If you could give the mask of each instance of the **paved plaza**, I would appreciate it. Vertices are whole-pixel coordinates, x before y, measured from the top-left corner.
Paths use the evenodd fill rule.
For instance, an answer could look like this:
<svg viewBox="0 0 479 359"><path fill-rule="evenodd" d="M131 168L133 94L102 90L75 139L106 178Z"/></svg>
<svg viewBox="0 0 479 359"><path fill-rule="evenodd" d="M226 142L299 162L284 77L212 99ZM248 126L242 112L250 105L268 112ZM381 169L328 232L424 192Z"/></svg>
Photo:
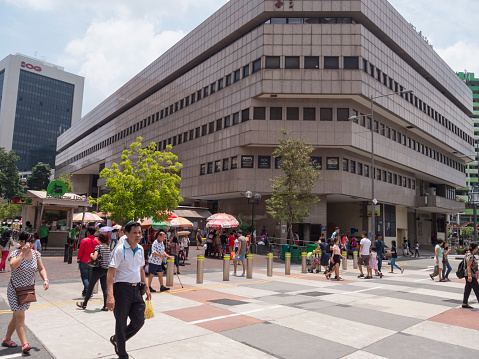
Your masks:
<svg viewBox="0 0 479 359"><path fill-rule="evenodd" d="M454 273L459 261L453 260L452 282L446 283L432 282L428 275L432 259L403 259L398 262L406 269L404 274L386 274L390 267L384 268L385 278L359 279L350 259L347 271L341 271L344 282L327 281L322 274L302 274L300 266L294 265L289 276L284 276L284 265L275 262L273 277L267 277L263 257L255 256L255 266L252 279L231 276L229 282L222 282L221 260L207 259L209 270L205 271L203 284L197 286L193 263L181 276L183 289L175 276L175 286L167 293L156 293L151 296L156 318L147 320L138 335L126 344L131 358L138 359L158 357L165 358L339 358L355 359L362 358L479 358L479 310L465 310L460 308L464 284L463 280L456 279ZM75 306L82 288L79 276L73 280L67 277L52 280L51 289L45 292L37 285L37 301L27 313L28 339L34 348L30 356L41 358L117 358L109 341L114 329L114 318L112 312L101 312L102 303L101 294L96 294L84 311ZM3 276L0 291L0 325L3 331L11 316L6 299L6 286ZM20 349L1 348L0 359L20 357ZM470 304L479 309L477 301L472 295ZM58 266L74 267L59 262ZM158 289L158 282L155 277L154 287ZM46 267L51 259L45 257Z"/></svg>

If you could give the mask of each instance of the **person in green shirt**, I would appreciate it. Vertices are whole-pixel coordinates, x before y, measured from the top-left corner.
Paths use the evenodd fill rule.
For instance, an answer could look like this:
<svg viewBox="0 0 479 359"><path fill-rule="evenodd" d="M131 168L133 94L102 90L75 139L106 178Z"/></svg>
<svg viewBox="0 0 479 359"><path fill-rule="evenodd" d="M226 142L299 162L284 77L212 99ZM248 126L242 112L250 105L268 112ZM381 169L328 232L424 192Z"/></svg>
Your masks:
<svg viewBox="0 0 479 359"><path fill-rule="evenodd" d="M30 221L27 221L26 223L26 227L25 229L26 231L31 233L32 231L33 233L33 229L31 224Z"/></svg>
<svg viewBox="0 0 479 359"><path fill-rule="evenodd" d="M47 226L45 221L43 221L41 226L39 228L39 232L40 240L42 245L42 249L45 250L47 249L48 239L49 229Z"/></svg>
<svg viewBox="0 0 479 359"><path fill-rule="evenodd" d="M77 227L75 226L74 225L70 231L69 238L69 239L68 243L71 244L75 241L75 239L77 232Z"/></svg>

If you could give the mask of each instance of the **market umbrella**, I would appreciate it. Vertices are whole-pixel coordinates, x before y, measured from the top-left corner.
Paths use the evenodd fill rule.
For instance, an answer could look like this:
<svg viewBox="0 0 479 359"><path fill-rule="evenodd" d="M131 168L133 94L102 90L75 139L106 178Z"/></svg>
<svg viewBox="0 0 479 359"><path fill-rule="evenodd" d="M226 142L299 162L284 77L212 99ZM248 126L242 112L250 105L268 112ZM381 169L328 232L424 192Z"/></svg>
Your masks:
<svg viewBox="0 0 479 359"><path fill-rule="evenodd" d="M118 230L122 228L122 226L118 224L117 224L113 226L113 230L114 229Z"/></svg>
<svg viewBox="0 0 479 359"><path fill-rule="evenodd" d="M188 236L190 233L190 231L189 231L183 230L185 231L180 231L177 233L180 237L182 235L184 236Z"/></svg>
<svg viewBox="0 0 479 359"><path fill-rule="evenodd" d="M171 227L189 227L189 228L193 227L193 223L188 220L188 219L181 217L177 217L168 222L170 222Z"/></svg>
<svg viewBox="0 0 479 359"><path fill-rule="evenodd" d="M114 228L113 227L105 226L103 228L102 226L99 230L99 232L109 232L113 231Z"/></svg>
<svg viewBox="0 0 479 359"><path fill-rule="evenodd" d="M223 213L216 213L218 214L214 214L207 218L207 222L218 219L226 219L236 223L236 225L235 227L239 225L239 223L237 219L233 216L229 214Z"/></svg>
<svg viewBox="0 0 479 359"><path fill-rule="evenodd" d="M234 228L239 226L238 222L225 218L221 219L214 219L208 222L207 222L206 226L208 227L215 228Z"/></svg>
<svg viewBox="0 0 479 359"><path fill-rule="evenodd" d="M150 218L145 218L141 220L140 221L141 227L145 229L148 228L150 228L152 224Z"/></svg>
<svg viewBox="0 0 479 359"><path fill-rule="evenodd" d="M84 220L83 217L83 213L77 213L73 215L73 221L76 222L81 222L83 218L83 222L102 222L103 220L102 218L90 212L85 212L84 215Z"/></svg>
<svg viewBox="0 0 479 359"><path fill-rule="evenodd" d="M151 225L153 229L161 229L159 228L165 229L169 227L169 222L161 221L163 222L155 222L153 220Z"/></svg>

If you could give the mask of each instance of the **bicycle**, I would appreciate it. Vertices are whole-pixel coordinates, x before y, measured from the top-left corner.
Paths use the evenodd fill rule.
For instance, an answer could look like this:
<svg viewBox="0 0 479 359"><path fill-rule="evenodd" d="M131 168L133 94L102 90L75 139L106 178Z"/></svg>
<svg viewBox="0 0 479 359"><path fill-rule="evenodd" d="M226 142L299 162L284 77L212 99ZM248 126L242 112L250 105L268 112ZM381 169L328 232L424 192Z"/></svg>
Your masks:
<svg viewBox="0 0 479 359"><path fill-rule="evenodd" d="M185 254L184 250L180 250L178 254L178 261L180 266L184 266L185 264L185 259L186 261Z"/></svg>

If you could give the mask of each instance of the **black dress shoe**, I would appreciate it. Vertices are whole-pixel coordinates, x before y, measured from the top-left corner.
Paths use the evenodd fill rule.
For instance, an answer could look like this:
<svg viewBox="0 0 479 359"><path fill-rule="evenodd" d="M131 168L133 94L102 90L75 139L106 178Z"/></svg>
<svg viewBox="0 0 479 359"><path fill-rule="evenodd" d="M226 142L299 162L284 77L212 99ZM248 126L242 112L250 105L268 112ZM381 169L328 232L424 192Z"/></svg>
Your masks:
<svg viewBox="0 0 479 359"><path fill-rule="evenodd" d="M167 291L171 289L170 288L163 286L161 286L160 291L161 292Z"/></svg>
<svg viewBox="0 0 479 359"><path fill-rule="evenodd" d="M473 307L467 304L463 304L462 307L462 308L467 309L473 309Z"/></svg>
<svg viewBox="0 0 479 359"><path fill-rule="evenodd" d="M156 290L151 287L149 287L151 293L153 293L158 292Z"/></svg>

